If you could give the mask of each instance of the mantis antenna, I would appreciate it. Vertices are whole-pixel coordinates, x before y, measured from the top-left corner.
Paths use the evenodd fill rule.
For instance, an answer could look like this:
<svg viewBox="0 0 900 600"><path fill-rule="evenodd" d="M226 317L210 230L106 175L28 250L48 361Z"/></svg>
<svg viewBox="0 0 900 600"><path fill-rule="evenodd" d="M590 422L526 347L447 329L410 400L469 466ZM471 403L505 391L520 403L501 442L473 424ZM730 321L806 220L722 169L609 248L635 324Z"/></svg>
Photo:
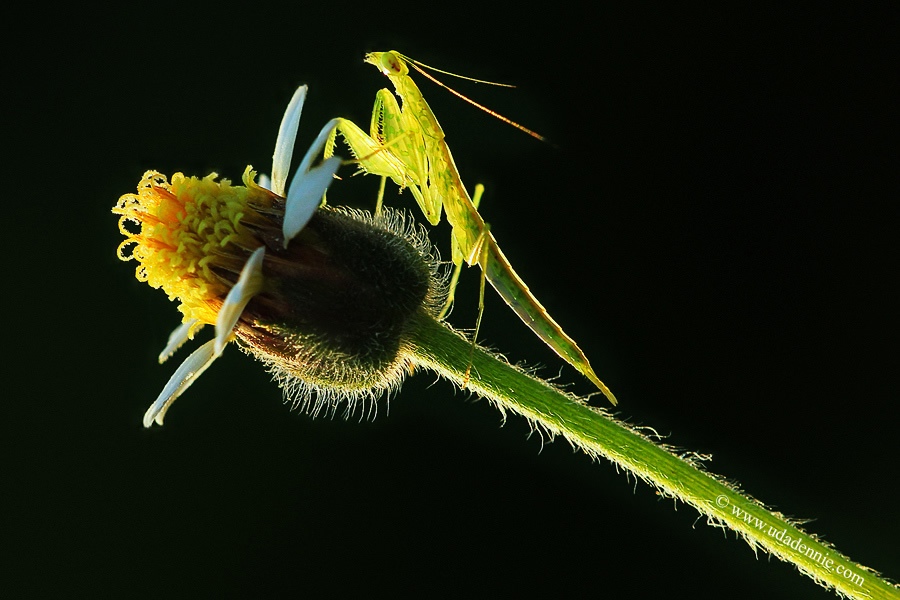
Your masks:
<svg viewBox="0 0 900 600"><path fill-rule="evenodd" d="M550 143L545 137L480 104L457 91L440 81L429 73L424 70L426 68L444 74L475 82L504 87L514 88L514 85L500 83L477 79L464 76L445 71L432 67L401 54L396 53L402 58L408 61L410 65L425 77L440 86L444 88L454 95L492 116L543 142Z"/></svg>

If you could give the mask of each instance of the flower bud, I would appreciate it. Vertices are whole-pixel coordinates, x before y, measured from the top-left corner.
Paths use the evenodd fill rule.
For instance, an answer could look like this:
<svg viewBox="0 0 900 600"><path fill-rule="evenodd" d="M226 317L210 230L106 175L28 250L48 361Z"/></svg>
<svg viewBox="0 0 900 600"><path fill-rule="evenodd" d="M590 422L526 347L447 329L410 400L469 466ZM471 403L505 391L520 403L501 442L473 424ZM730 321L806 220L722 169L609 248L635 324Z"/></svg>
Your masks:
<svg viewBox="0 0 900 600"><path fill-rule="evenodd" d="M176 174L170 182L157 172L146 173L136 193L123 196L113 212L120 215L120 229L127 239L118 248L122 260L137 259L137 278L167 292L171 300L177 300L190 330L204 324L222 325L216 321L225 308L235 306L228 298L259 248L264 248L261 264L253 274L256 282L235 313L236 322L231 332L242 348L265 363L289 396L315 414L328 405L334 410L338 400L349 400L348 412L353 410L356 399L371 399L397 386L412 368L407 343L418 316L436 317L446 291L435 254L423 231L404 219L401 212L386 210L376 217L365 211L322 206L285 247L283 229L286 199L257 185L249 167L240 186L215 180L215 174L201 179ZM205 369L219 351L207 350L196 362ZM140 231L131 231L129 223L140 225ZM309 404L315 391L315 404Z"/></svg>
<svg viewBox="0 0 900 600"><path fill-rule="evenodd" d="M438 313L444 288L431 247L422 232L405 223L400 213L388 211L377 217L361 210L322 208L284 250L278 235L272 231L262 269L265 282L263 288L248 304L234 332L241 345L267 365L286 390L301 395L296 401L306 402L313 390L317 393L316 413L326 401L342 398L374 398L384 390L396 387L411 369L406 344L417 314L423 311L433 317Z"/></svg>

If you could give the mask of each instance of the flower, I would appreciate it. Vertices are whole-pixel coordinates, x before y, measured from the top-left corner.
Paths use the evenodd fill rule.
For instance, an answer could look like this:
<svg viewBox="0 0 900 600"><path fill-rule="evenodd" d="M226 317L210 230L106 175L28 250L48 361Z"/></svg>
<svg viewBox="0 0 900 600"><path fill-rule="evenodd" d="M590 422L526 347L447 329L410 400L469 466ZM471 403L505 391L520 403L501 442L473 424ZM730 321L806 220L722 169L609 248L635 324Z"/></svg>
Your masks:
<svg viewBox="0 0 900 600"><path fill-rule="evenodd" d="M302 85L294 94L281 123L274 153L271 191L254 183L254 173L249 166L242 177L244 186L232 186L228 180L216 181L216 173L201 179L176 173L171 182L155 171L146 172L138 186L138 193L123 195L111 212L120 215L119 229L128 238L119 246L118 255L121 260L137 260L136 276L181 302L179 309L184 316L182 325L174 331L160 357L161 363L206 323L216 326L216 336L189 356L176 371L144 416L144 425L161 424L170 405L222 352L226 344L233 339L234 329L246 305L263 288L262 266L266 251L281 245L285 248L310 220L341 162L339 157L331 157L312 169L312 162L338 123L333 119L324 127L299 166L285 198L284 189L307 87ZM129 224L139 225L139 232L130 231Z"/></svg>
<svg viewBox="0 0 900 600"><path fill-rule="evenodd" d="M333 135L339 119L328 122L308 151L284 196L286 178L306 88L298 88L282 120L275 151L271 187L257 184L254 171L248 165L238 186L214 173L202 178L174 174L170 180L156 171L146 171L135 193L122 196L112 211L120 216L119 227L126 239L117 249L121 260L137 260L136 278L166 292L171 300L178 300L183 319L159 357L161 363L206 324L215 325L216 337L199 347L180 365L144 416L144 425L161 424L168 408L216 359L230 341L236 340L242 349L263 361L288 394L317 413L324 407L336 408L338 400L349 400L348 413L359 399L373 399L377 393L395 388L413 366L408 340L419 316L437 317L445 292L436 257L424 233L397 213L386 210L375 216L365 212L324 206L323 196L342 160L333 156L312 167L312 161Z"/></svg>

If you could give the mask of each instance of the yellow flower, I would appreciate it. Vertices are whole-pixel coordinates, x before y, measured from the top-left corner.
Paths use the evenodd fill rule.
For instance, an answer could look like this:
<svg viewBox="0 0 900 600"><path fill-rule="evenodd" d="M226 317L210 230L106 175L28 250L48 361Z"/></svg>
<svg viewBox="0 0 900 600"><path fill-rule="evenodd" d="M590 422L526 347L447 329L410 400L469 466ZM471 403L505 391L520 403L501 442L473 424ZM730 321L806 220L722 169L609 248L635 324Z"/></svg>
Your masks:
<svg viewBox="0 0 900 600"><path fill-rule="evenodd" d="M135 194L124 194L112 211L120 216L119 229L128 238L119 247L118 254L121 260L137 260L136 278L165 291L171 299L178 299L184 316L182 325L173 332L160 358L161 363L206 323L216 325L216 336L189 356L172 377L144 417L144 425L148 427L155 421L161 425L167 408L221 353L227 343L233 339L234 328L246 305L263 287L262 262L267 248L286 247L310 220L341 162L334 156L312 169L312 162L336 126L334 119L323 128L298 168L286 197L284 191L298 125L307 89L302 85L295 93L282 120L274 154L271 191L254 183L254 173L249 166L243 175L243 186L232 186L228 180L217 181L215 173L201 179L176 173L171 182L155 171L145 173ZM131 231L128 225L138 225L139 231Z"/></svg>
<svg viewBox="0 0 900 600"><path fill-rule="evenodd" d="M229 341L237 340L242 349L264 362L294 402L306 403L316 396L310 412L336 408L336 399L349 400L348 411L352 411L356 400L368 399L397 386L413 365L407 343L416 319L423 314L436 318L444 289L426 236L391 210L374 217L365 212L323 207L322 197L342 160L334 156L312 168L312 163L334 131L337 120L329 121L307 152L285 195L286 176L306 88L301 86L287 108L276 143L271 188L256 183L254 171L247 166L239 186L212 174L202 179L175 173L170 180L153 170L144 174L136 193L123 195L112 211L120 216L119 227L126 239L117 249L120 259L137 261L136 277L178 301L183 319L159 357L161 363L206 324L215 325L216 336L192 353L176 371L144 416L144 425L161 424L170 405L220 355Z"/></svg>
<svg viewBox="0 0 900 600"><path fill-rule="evenodd" d="M232 272L235 280L246 262L248 254L262 245L254 232L262 228L273 228L273 223L263 212L272 208L277 196L253 183L254 173L248 168L243 177L244 186L231 186L228 180L217 181L215 172L202 179L175 173L170 184L163 174L147 170L138 186L138 193L123 195L112 212L122 215L119 229L128 238L120 245L118 253L121 260L137 260L136 278L155 288L162 288L172 300L181 300L180 309L186 320L213 325L225 296L234 283L226 275ZM129 221L141 226L139 233L128 231Z"/></svg>

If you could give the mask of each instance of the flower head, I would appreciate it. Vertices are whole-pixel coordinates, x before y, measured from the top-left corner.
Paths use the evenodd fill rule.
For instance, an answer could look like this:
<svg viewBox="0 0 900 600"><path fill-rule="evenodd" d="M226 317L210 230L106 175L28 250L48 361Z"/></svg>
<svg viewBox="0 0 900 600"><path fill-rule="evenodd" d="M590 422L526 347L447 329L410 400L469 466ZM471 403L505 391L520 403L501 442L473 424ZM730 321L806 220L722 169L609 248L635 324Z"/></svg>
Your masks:
<svg viewBox="0 0 900 600"><path fill-rule="evenodd" d="M175 173L170 180L153 170L144 174L136 193L123 195L112 211L120 216L119 229L126 238L117 251L122 260L136 260L136 278L164 291L178 304L184 318L160 356L161 363L206 324L215 325L216 336L193 352L176 371L144 416L144 426L160 423L172 402L215 360L232 339L265 363L289 393L297 393L301 402L316 394L314 413L338 398L357 400L395 386L412 367L404 346L411 322L422 310L436 314L442 291L430 247L423 236L393 213L374 217L363 212L319 207L341 159L332 157L312 168L312 162L334 130L337 120L327 123L305 156L285 195L286 175L306 88L300 87L288 107L276 141L271 190L256 183L254 170L247 166L239 186L212 174L200 179Z"/></svg>
<svg viewBox="0 0 900 600"><path fill-rule="evenodd" d="M228 291L232 288L251 253L263 244L258 235L258 231L275 228L275 223L266 213L271 211L278 197L271 192L255 184L252 171L248 168L243 177L244 186L232 186L228 180L217 181L215 172L201 179L176 173L169 183L164 175L154 171L146 172L138 185L138 193L123 195L112 212L120 215L120 230L127 238L118 249L120 260L137 260L136 277L154 288L162 288L172 300L178 300L185 320L214 325ZM134 233L128 229L131 224L139 224L140 230Z"/></svg>

